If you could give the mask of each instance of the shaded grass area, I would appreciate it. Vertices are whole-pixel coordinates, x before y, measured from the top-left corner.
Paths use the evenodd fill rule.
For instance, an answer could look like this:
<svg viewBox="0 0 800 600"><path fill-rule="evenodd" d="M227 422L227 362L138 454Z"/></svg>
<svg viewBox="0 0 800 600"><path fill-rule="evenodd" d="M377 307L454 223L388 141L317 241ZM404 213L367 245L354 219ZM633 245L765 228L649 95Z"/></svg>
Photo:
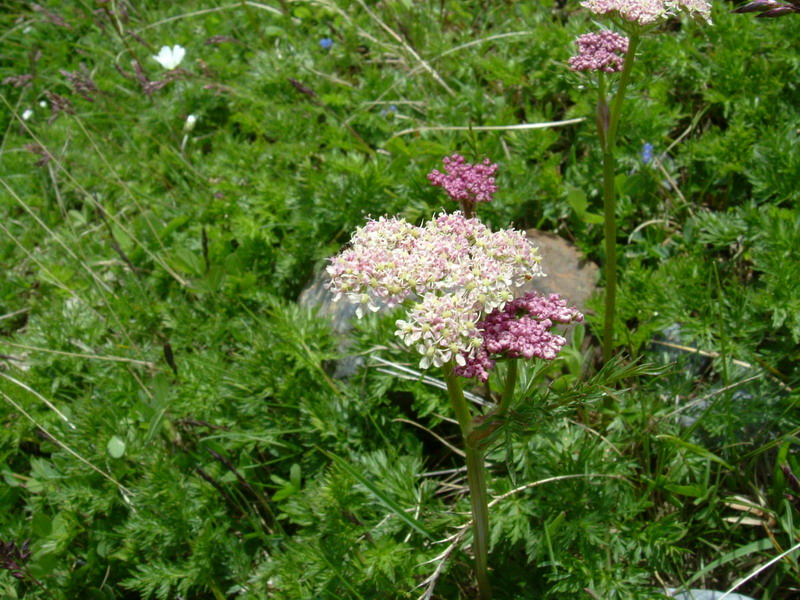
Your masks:
<svg viewBox="0 0 800 600"><path fill-rule="evenodd" d="M0 521L3 541L31 539L30 570L54 598L417 598L430 588L433 598L471 597L471 558L463 543L437 561L447 544L432 544L457 532L469 511L460 459L447 444L458 440L443 391L379 371L373 361L347 380L332 377L343 352L328 320L295 303L302 288L368 215L399 214L417 222L448 206L424 176L452 151L500 161L499 194L480 216L493 227L540 227L573 240L591 260L602 261L600 154L592 132L593 95L566 66L575 37L591 26L579 3L364 2L96 3L74 2L11 3L0 19L0 102L0 392L2 403ZM562 360L523 372L526 392L514 415L516 432L490 455L490 491L504 498L493 507L490 562L499 598L580 596L587 587L601 598L644 598L680 584L720 589L797 542L798 528L780 465L796 465L800 273L798 37L797 20L753 21L717 2L713 28L678 22L642 44L621 137L618 215L621 262L617 337L630 359L670 366L658 376L632 372L612 385L610 375L594 375L595 315ZM377 317L358 324L350 351L407 364L409 357L393 342L394 319ZM794 597L800 570L791 555L742 588L761 599ZM49 597L3 570L0 582L3 597ZM180 69L168 74L151 57L176 42L188 49ZM477 128L579 118L586 123L531 131ZM603 394L614 393L620 407L601 436ZM644 142L653 144L654 161L640 159ZM421 130L445 126L476 127L471 131ZM550 386L530 383L537 369ZM435 587L414 588L436 574Z"/></svg>

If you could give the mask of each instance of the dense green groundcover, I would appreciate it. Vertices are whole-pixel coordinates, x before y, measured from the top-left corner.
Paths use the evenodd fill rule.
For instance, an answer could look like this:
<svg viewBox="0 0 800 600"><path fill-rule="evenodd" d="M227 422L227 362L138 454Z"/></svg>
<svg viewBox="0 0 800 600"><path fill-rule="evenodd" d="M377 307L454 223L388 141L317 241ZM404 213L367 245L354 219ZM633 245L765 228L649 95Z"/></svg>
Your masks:
<svg viewBox="0 0 800 600"><path fill-rule="evenodd" d="M1 540L30 543L29 572L44 588L0 570L1 598L282 598L442 598L471 598L472 564L466 541L438 559L469 515L461 459L445 441L460 445L442 390L385 372L372 359L351 378L332 377L342 353L370 352L395 363L417 364L397 343L391 315L358 322L353 346L342 350L328 320L295 303L302 288L369 215L398 214L419 223L442 208L444 199L424 178L452 151L499 161L499 193L480 215L493 227L537 227L573 240L590 259L602 263L600 157L593 124L594 98L585 80L566 68L576 37L592 25L577 1L518 2L291 0L205 2L9 0L0 16L0 364ZM622 359L598 375L599 293L572 345L551 366L531 366L513 421L514 435L499 439L488 460L493 505L490 564L497 598L646 598L683 585L723 590L797 543L800 533L783 464L799 473L797 389L800 377L800 15L768 20L729 13L734 4L715 0L713 27L678 20L641 44L618 151L620 278L617 333ZM738 589L761 600L797 598L800 581L797 553L787 555ZM558 129L481 131L421 130L428 127L509 125L576 118L588 121ZM170 75L151 57L173 43L187 48L181 68ZM607 393L616 397L615 411L602 413ZM653 145L653 161L641 159L645 142Z"/></svg>

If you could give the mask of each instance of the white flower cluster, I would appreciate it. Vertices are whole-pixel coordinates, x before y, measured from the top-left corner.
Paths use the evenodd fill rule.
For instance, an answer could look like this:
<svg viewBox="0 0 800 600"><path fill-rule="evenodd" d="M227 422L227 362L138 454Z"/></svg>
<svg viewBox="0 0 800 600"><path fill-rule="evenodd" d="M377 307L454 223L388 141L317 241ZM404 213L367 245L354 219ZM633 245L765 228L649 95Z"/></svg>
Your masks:
<svg viewBox="0 0 800 600"><path fill-rule="evenodd" d="M711 4L705 0L584 0L581 5L598 15L619 16L623 21L635 23L641 26L648 26L676 15L681 10L693 17L700 17L711 25Z"/></svg>
<svg viewBox="0 0 800 600"><path fill-rule="evenodd" d="M459 212L452 214L442 214L422 227L417 227L397 218L371 220L353 235L352 246L333 258L327 270L331 278L329 286L336 300L344 297L350 302L358 304L357 315L361 318L366 310L378 311L378 300L393 308L408 299L414 302L405 320L397 320L397 335L409 346L413 345L422 356L421 367L439 366L453 358L460 364L480 347L482 338L476 324L482 316L502 307L513 299L512 288L543 274L539 265L541 258L522 232L511 230L492 232L477 219L467 219Z"/></svg>

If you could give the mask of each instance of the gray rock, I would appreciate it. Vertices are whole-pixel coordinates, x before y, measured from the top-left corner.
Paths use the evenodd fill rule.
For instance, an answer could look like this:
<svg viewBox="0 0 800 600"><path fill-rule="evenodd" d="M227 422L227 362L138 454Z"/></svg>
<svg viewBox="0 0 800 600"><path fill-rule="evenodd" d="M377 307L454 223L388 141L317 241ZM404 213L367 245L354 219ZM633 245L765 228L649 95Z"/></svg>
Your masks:
<svg viewBox="0 0 800 600"><path fill-rule="evenodd" d="M571 304L583 311L587 301L595 291L599 277L599 269L597 265L583 257L577 247L556 234L530 229L526 234L531 243L539 249L542 260L541 266L547 276L533 279L530 283L523 286L516 292L517 297L533 290L543 294L557 293Z"/></svg>
<svg viewBox="0 0 800 600"><path fill-rule="evenodd" d="M327 263L314 276L298 297L298 304L305 308L316 308L319 316L329 316L333 324L333 331L342 336L352 330L352 323L356 316L357 305L345 301L333 302L331 292L325 288L325 284L330 280L325 268Z"/></svg>

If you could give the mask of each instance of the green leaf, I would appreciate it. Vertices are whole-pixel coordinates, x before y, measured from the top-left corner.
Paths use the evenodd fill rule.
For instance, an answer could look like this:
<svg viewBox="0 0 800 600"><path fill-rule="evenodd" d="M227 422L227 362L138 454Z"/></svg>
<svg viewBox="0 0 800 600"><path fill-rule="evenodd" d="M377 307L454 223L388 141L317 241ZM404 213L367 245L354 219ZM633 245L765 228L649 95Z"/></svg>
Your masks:
<svg viewBox="0 0 800 600"><path fill-rule="evenodd" d="M583 217L583 221L590 224L600 224L604 223L605 219L602 215L594 213L586 212Z"/></svg>
<svg viewBox="0 0 800 600"><path fill-rule="evenodd" d="M20 480L14 476L12 472L8 470L3 470L3 478L6 484L10 487L19 487L21 484Z"/></svg>
<svg viewBox="0 0 800 600"><path fill-rule="evenodd" d="M301 483L302 475L301 466L297 463L293 463L290 469L290 480L292 485L299 490L301 487Z"/></svg>
<svg viewBox="0 0 800 600"><path fill-rule="evenodd" d="M691 584L705 576L716 568L740 557L773 549L773 543L767 537L761 540L747 544L723 555L713 561L697 572L684 583L684 587L688 588Z"/></svg>
<svg viewBox="0 0 800 600"><path fill-rule="evenodd" d="M52 531L52 522L49 516L42 512L36 512L33 516L31 525L33 533L40 538L48 537Z"/></svg>
<svg viewBox="0 0 800 600"><path fill-rule="evenodd" d="M401 137L396 137L388 140L384 146L384 149L391 153L405 156L409 156L411 152L409 148L405 142Z"/></svg>
<svg viewBox="0 0 800 600"><path fill-rule="evenodd" d="M58 558L55 554L49 553L43 553L35 555L29 565L30 570L33 575L38 578L44 578L51 574L55 569L58 563Z"/></svg>
<svg viewBox="0 0 800 600"><path fill-rule="evenodd" d="M126 447L125 442L117 436L115 434L109 441L107 445L107 450L110 456L116 459L120 458L124 455Z"/></svg>
<svg viewBox="0 0 800 600"><path fill-rule="evenodd" d="M402 507L362 474L342 458L321 448L320 451L332 460L346 472L361 483L382 503L404 522L430 540L436 539L431 532L420 522L407 513Z"/></svg>
<svg viewBox="0 0 800 600"><path fill-rule="evenodd" d="M188 275L198 276L202 275L204 269L202 259L191 251L185 248L178 248L171 257L169 261L173 267Z"/></svg>
<svg viewBox="0 0 800 600"><path fill-rule="evenodd" d="M697 455L706 458L723 466L731 471L735 470L733 466L726 462L722 459L708 450L700 446L670 435L663 434L656 437L662 439L684 448Z"/></svg>
<svg viewBox="0 0 800 600"><path fill-rule="evenodd" d="M582 189L574 188L567 193L567 201L575 212L579 219L583 220L588 204L588 200L586 194Z"/></svg>
<svg viewBox="0 0 800 600"><path fill-rule="evenodd" d="M162 241L163 241L175 231L179 229L184 225L192 219L189 215L181 215L171 220L163 230L158 234Z"/></svg>
<svg viewBox="0 0 800 600"><path fill-rule="evenodd" d="M298 493L299 489L290 484L276 491L272 496L272 501L277 503L286 498L294 495Z"/></svg>
<svg viewBox="0 0 800 600"><path fill-rule="evenodd" d="M707 491L695 485L682 485L670 483L666 483L664 486L665 489L676 494L692 497L699 498L707 494Z"/></svg>

